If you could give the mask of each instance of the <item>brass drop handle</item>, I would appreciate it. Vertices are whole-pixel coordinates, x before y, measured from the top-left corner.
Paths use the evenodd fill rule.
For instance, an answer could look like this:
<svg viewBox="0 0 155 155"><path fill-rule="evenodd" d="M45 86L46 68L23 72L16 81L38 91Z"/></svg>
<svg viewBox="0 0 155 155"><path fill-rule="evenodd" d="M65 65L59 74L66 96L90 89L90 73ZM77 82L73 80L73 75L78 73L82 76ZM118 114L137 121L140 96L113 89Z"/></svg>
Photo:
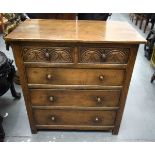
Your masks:
<svg viewBox="0 0 155 155"><path fill-rule="evenodd" d="M103 53L102 56L102 60L105 60L106 58L106 54Z"/></svg>
<svg viewBox="0 0 155 155"><path fill-rule="evenodd" d="M45 54L45 56L48 60L50 56L50 55L47 51Z"/></svg>
<svg viewBox="0 0 155 155"><path fill-rule="evenodd" d="M50 80L52 79L52 75L51 74L47 74L47 79Z"/></svg>
<svg viewBox="0 0 155 155"><path fill-rule="evenodd" d="M53 102L54 101L54 97L52 96L50 96L49 99L49 101Z"/></svg>
<svg viewBox="0 0 155 155"><path fill-rule="evenodd" d="M51 116L51 120L54 121L55 121L55 116Z"/></svg>
<svg viewBox="0 0 155 155"><path fill-rule="evenodd" d="M99 78L99 80L103 81L104 79L104 75L100 75Z"/></svg>

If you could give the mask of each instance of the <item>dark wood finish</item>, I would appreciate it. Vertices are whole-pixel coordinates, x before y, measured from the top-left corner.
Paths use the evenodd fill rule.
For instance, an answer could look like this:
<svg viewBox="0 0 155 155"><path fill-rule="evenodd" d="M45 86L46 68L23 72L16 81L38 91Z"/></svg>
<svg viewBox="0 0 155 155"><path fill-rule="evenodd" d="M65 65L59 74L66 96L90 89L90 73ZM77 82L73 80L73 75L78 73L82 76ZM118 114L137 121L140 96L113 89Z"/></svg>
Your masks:
<svg viewBox="0 0 155 155"><path fill-rule="evenodd" d="M150 22L151 26L151 30L153 30L155 22L155 14L153 13L134 13L130 14L130 16L133 23L133 20L135 20L135 25L139 24L137 23L140 22L139 27L141 30L142 28L143 23L145 20L144 31L145 34L147 27Z"/></svg>
<svg viewBox="0 0 155 155"><path fill-rule="evenodd" d="M118 134L118 132L122 117L133 68L139 44L147 41L135 31L129 24L122 22L80 21L60 20L27 20L5 38L12 46L15 57L16 63L19 69L20 77L30 123L31 129L33 133L40 129L94 130L112 130L113 134ZM98 103L105 103L102 105L98 105Z"/></svg>
<svg viewBox="0 0 155 155"><path fill-rule="evenodd" d="M30 90L31 94L31 102L33 106L50 106L54 107L65 106L86 107L113 107L118 106L119 98L120 94L120 90L72 90L60 89L56 90L50 89L32 89ZM72 97L72 101L71 99Z"/></svg>
<svg viewBox="0 0 155 155"><path fill-rule="evenodd" d="M75 69L61 68L27 68L27 75L28 83L37 84L46 84L65 85L104 85L117 86L122 85L124 78L124 70L116 70L110 69L112 70L104 69L79 69L73 68Z"/></svg>
<svg viewBox="0 0 155 155"><path fill-rule="evenodd" d="M13 61L12 61L6 57L6 55L2 52L0 50L0 98L3 95L10 89L12 95L15 99L19 99L21 98L21 94L17 92L16 91L14 85L13 79L15 74L15 69L13 65L12 66ZM3 119L3 118L0 114L0 142L4 141L5 135L5 133L2 125Z"/></svg>
<svg viewBox="0 0 155 155"><path fill-rule="evenodd" d="M76 18L76 13L28 13L26 14L30 17L28 18L35 19L58 19L71 20L75 20Z"/></svg>
<svg viewBox="0 0 155 155"><path fill-rule="evenodd" d="M5 137L5 133L2 125L3 119L3 118L0 114L0 142L3 142Z"/></svg>
<svg viewBox="0 0 155 155"><path fill-rule="evenodd" d="M152 84L155 79L155 73L154 73L151 78L151 82Z"/></svg>
<svg viewBox="0 0 155 155"><path fill-rule="evenodd" d="M15 89L13 80L15 75L15 67L12 65L13 61L7 58L5 54L4 53L0 51L0 96L4 95L10 88L11 93L14 98L19 99L21 98L21 94L17 92L16 91Z"/></svg>
<svg viewBox="0 0 155 155"><path fill-rule="evenodd" d="M147 59L150 60L152 56L154 46L155 40L155 31L153 30L151 30L147 36L146 41L147 39L147 42L144 47L145 53L146 54L144 54Z"/></svg>
<svg viewBox="0 0 155 155"><path fill-rule="evenodd" d="M146 21L144 29L144 34L146 31L147 27L150 22L151 24L151 30L153 30L155 22L155 14L153 13L149 13L145 15L145 21Z"/></svg>

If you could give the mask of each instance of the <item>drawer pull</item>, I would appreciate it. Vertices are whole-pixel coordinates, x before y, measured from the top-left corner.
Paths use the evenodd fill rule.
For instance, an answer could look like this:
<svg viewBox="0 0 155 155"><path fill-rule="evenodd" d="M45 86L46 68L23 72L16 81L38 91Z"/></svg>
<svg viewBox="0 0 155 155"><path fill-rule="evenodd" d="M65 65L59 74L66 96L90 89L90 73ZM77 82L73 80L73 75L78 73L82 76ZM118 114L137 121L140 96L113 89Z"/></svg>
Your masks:
<svg viewBox="0 0 155 155"><path fill-rule="evenodd" d="M50 57L49 53L47 52L46 51L45 56L48 60Z"/></svg>
<svg viewBox="0 0 155 155"><path fill-rule="evenodd" d="M99 118L97 117L95 117L95 122L99 122Z"/></svg>
<svg viewBox="0 0 155 155"><path fill-rule="evenodd" d="M49 101L53 102L54 101L54 97L52 96L50 96L49 99Z"/></svg>
<svg viewBox="0 0 155 155"><path fill-rule="evenodd" d="M50 74L48 74L47 77L48 80L51 80L52 79L52 75Z"/></svg>
<svg viewBox="0 0 155 155"><path fill-rule="evenodd" d="M99 102L101 102L101 98L99 97L97 97L97 102L101 103Z"/></svg>
<svg viewBox="0 0 155 155"><path fill-rule="evenodd" d="M51 120L54 121L55 121L55 116L51 116Z"/></svg>
<svg viewBox="0 0 155 155"><path fill-rule="evenodd" d="M97 97L97 103L103 104L103 102L104 98L102 97L103 98Z"/></svg>
<svg viewBox="0 0 155 155"><path fill-rule="evenodd" d="M99 78L99 80L103 81L104 79L104 75L100 75Z"/></svg>
<svg viewBox="0 0 155 155"><path fill-rule="evenodd" d="M102 54L102 60L105 61L106 57L106 55L104 54Z"/></svg>

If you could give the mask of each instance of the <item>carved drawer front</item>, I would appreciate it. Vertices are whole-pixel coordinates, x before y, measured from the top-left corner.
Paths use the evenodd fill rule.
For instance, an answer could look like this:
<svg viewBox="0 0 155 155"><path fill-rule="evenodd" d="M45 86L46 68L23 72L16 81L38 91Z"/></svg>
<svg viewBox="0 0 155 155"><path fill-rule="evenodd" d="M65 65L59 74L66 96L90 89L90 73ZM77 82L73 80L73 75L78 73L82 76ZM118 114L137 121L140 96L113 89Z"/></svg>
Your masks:
<svg viewBox="0 0 155 155"><path fill-rule="evenodd" d="M86 110L69 110L71 109L63 110L59 110L41 109L35 109L34 111L34 115L36 123L36 125L76 125L74 126L79 125L88 126L86 125L95 126L101 126L105 125L106 126L110 126L114 125L115 115L116 115L116 111L106 111Z"/></svg>
<svg viewBox="0 0 155 155"><path fill-rule="evenodd" d="M28 47L23 47L22 50L23 56L23 60L26 62L42 62L59 63L73 63L74 59L73 61L74 55L73 57L74 53L74 48L70 47L32 47L26 46Z"/></svg>
<svg viewBox="0 0 155 155"><path fill-rule="evenodd" d="M62 85L106 85L117 86L122 85L123 81L124 73L125 72L124 70L104 69L74 69L62 68L64 69L58 68L27 68L27 71L28 83L33 84L43 84Z"/></svg>
<svg viewBox="0 0 155 155"><path fill-rule="evenodd" d="M109 47L102 48L100 47L91 47L93 48L85 47L80 47L79 50L79 63L99 63L116 64L127 64L129 56L130 50L129 48Z"/></svg>
<svg viewBox="0 0 155 155"><path fill-rule="evenodd" d="M120 90L62 90L42 89L31 89L30 91L31 97L31 101L32 105L37 106L72 106L91 107L114 107L118 105L119 98L120 94Z"/></svg>

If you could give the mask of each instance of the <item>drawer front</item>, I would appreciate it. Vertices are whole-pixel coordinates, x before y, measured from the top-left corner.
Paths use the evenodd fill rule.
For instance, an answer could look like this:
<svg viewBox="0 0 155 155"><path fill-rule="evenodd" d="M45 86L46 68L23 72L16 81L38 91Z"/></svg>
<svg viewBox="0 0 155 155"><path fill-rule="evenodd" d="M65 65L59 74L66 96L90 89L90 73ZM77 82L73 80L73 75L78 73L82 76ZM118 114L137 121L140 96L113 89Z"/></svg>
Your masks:
<svg viewBox="0 0 155 155"><path fill-rule="evenodd" d="M118 105L120 93L120 90L61 90L43 89L31 89L30 91L31 97L31 101L32 105L37 106L72 106L91 107L114 107Z"/></svg>
<svg viewBox="0 0 155 155"><path fill-rule="evenodd" d="M34 112L34 116L36 124L37 125L83 125L87 126L85 125L95 126L93 125L99 126L103 126L103 125L107 126L114 125L115 115L116 115L116 111L91 111L73 110L49 110L35 109Z"/></svg>
<svg viewBox="0 0 155 155"><path fill-rule="evenodd" d="M91 47L80 47L79 50L79 63L100 63L107 64L105 63L110 64L127 64L129 57L130 49L128 48L108 47L103 48L95 47L89 48Z"/></svg>
<svg viewBox="0 0 155 155"><path fill-rule="evenodd" d="M42 62L59 63L73 63L74 61L74 48L70 47L33 47L25 46L27 47L23 47L22 50L23 56L23 60L26 62Z"/></svg>
<svg viewBox="0 0 155 155"><path fill-rule="evenodd" d="M28 83L35 84L43 84L62 85L104 85L117 86L122 85L124 77L124 70L105 69L81 69L55 68L27 68Z"/></svg>

